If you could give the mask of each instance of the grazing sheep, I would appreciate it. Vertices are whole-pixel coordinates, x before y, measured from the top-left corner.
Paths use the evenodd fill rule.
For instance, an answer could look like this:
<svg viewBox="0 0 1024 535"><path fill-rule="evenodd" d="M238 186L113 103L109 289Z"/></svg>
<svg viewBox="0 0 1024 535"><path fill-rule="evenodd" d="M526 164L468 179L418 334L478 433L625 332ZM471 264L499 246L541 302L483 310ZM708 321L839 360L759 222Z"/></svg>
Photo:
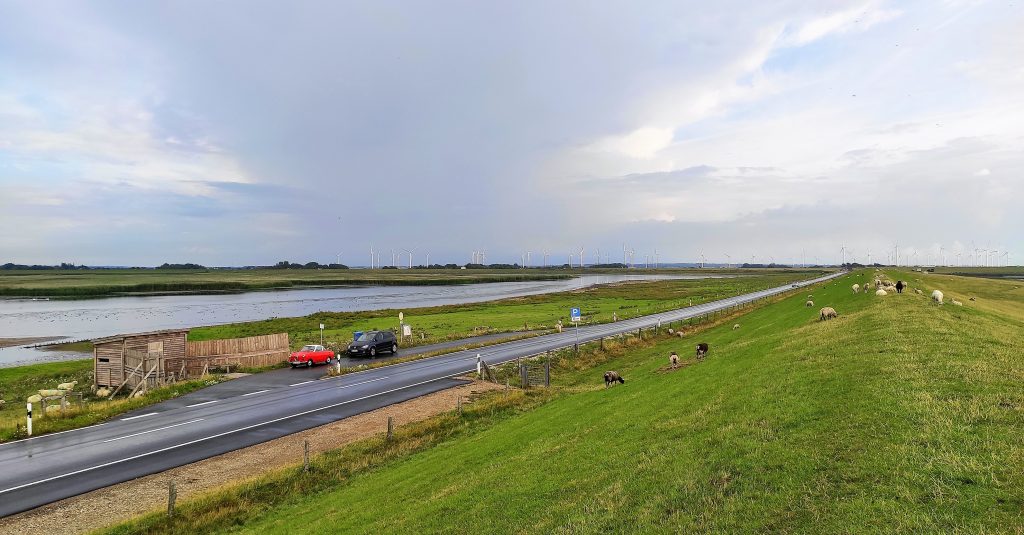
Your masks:
<svg viewBox="0 0 1024 535"><path fill-rule="evenodd" d="M808 300L805 304L806 307L812 307L814 306L814 302L812 300Z"/></svg>
<svg viewBox="0 0 1024 535"><path fill-rule="evenodd" d="M709 349L709 345L703 342L696 345L696 358L699 360L703 359L706 355Z"/></svg>
<svg viewBox="0 0 1024 535"><path fill-rule="evenodd" d="M100 388L96 391L95 395L100 398L110 397L110 390L106 388Z"/></svg>
<svg viewBox="0 0 1024 535"><path fill-rule="evenodd" d="M734 324L733 329L734 330L736 330L740 328L740 325L738 324Z"/></svg>
<svg viewBox="0 0 1024 535"><path fill-rule="evenodd" d="M918 294L923 294L922 290L920 289L915 289L915 292Z"/></svg>
<svg viewBox="0 0 1024 535"><path fill-rule="evenodd" d="M616 371L607 371L604 375L604 380L606 388L610 387L612 385L616 382L618 382L623 385L625 381Z"/></svg>
<svg viewBox="0 0 1024 535"><path fill-rule="evenodd" d="M860 292L860 285L858 284L853 284L852 286L852 290L855 294Z"/></svg>
<svg viewBox="0 0 1024 535"><path fill-rule="evenodd" d="M939 290L934 290L931 294L931 298L939 304L943 304L944 293Z"/></svg>
<svg viewBox="0 0 1024 535"><path fill-rule="evenodd" d="M677 331L676 335L680 338L682 338L685 336L684 332L680 330L681 331Z"/></svg>
<svg viewBox="0 0 1024 535"><path fill-rule="evenodd" d="M888 295L888 294L885 289L879 288L875 293L876 296L884 296Z"/></svg>
<svg viewBox="0 0 1024 535"><path fill-rule="evenodd" d="M825 307L820 310L820 321L828 320L829 319L836 318L838 315L834 308L830 307Z"/></svg>
<svg viewBox="0 0 1024 535"><path fill-rule="evenodd" d="M676 352L672 351L670 355L670 362L671 368L675 369L676 368L678 367L678 362L679 358Z"/></svg>
<svg viewBox="0 0 1024 535"><path fill-rule="evenodd" d="M970 297L969 300L973 302L974 301L976 301L976 297Z"/></svg>
<svg viewBox="0 0 1024 535"><path fill-rule="evenodd" d="M959 301L954 298L955 299L951 299L951 303L955 306L963 306L963 303Z"/></svg>

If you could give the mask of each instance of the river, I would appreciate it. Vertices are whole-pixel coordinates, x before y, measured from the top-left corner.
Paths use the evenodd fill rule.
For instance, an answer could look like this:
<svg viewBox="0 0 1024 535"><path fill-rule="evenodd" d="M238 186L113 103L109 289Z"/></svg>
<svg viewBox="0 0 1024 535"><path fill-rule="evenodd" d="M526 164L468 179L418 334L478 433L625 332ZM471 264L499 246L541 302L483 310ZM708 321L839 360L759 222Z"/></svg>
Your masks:
<svg viewBox="0 0 1024 535"><path fill-rule="evenodd" d="M16 299L0 300L0 338L65 338L69 340L89 339L118 334L261 320L270 318L303 316L321 311L333 312L412 308L489 301L504 298L565 291L595 285L626 281L711 278L711 276L665 275L609 275L585 275L567 280L488 283L441 286L361 286L260 291L232 294L115 297L83 300L42 300ZM81 353L66 352L18 347L0 348L0 366L83 357Z"/></svg>

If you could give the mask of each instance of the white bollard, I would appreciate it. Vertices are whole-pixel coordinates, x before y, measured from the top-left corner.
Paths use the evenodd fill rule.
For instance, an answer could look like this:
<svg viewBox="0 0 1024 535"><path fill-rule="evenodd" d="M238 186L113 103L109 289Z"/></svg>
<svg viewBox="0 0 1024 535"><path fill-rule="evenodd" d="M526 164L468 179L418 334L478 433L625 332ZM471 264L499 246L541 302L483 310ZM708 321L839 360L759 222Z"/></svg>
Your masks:
<svg viewBox="0 0 1024 535"><path fill-rule="evenodd" d="M481 356L478 352L477 357L477 370L478 378L482 378L482 371Z"/></svg>
<svg viewBox="0 0 1024 535"><path fill-rule="evenodd" d="M32 403L27 403L27 430L28 436L32 436Z"/></svg>

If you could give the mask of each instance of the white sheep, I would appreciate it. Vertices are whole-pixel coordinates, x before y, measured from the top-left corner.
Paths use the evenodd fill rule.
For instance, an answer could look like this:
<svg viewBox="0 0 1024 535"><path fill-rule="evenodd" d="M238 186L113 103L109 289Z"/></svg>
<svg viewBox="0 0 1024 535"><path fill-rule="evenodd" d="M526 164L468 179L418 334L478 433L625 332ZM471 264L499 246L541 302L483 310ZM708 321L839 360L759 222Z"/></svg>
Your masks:
<svg viewBox="0 0 1024 535"><path fill-rule="evenodd" d="M734 324L733 329L734 330L736 330L740 328L740 325L738 324Z"/></svg>
<svg viewBox="0 0 1024 535"><path fill-rule="evenodd" d="M852 290L855 294L860 292L860 285L858 284L853 284L852 286Z"/></svg>
<svg viewBox="0 0 1024 535"><path fill-rule="evenodd" d="M955 299L951 299L951 303L955 306L963 306L963 303L959 301L954 298Z"/></svg>
<svg viewBox="0 0 1024 535"><path fill-rule="evenodd" d="M812 300L808 300L805 304L806 307L812 307L814 306L814 302Z"/></svg>
<svg viewBox="0 0 1024 535"><path fill-rule="evenodd" d="M875 293L876 296L884 296L888 295L885 289L879 288Z"/></svg>
<svg viewBox="0 0 1024 535"><path fill-rule="evenodd" d="M931 294L931 298L939 304L943 304L944 293L936 289Z"/></svg>
<svg viewBox="0 0 1024 535"><path fill-rule="evenodd" d="M825 307L820 310L820 321L828 320L829 319L836 318L838 315L834 308L830 307Z"/></svg>
<svg viewBox="0 0 1024 535"><path fill-rule="evenodd" d="M918 294L923 294L922 290L920 289L915 289L915 292Z"/></svg>

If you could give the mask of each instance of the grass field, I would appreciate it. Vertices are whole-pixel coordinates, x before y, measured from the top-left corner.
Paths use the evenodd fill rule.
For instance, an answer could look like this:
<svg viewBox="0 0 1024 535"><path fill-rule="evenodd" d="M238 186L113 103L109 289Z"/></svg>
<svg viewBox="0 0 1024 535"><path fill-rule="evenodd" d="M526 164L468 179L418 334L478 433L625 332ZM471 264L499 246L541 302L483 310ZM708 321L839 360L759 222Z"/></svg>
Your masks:
<svg viewBox="0 0 1024 535"><path fill-rule="evenodd" d="M565 326L569 325L568 313L571 306L581 306L585 323L611 322L614 315L621 319L672 309L757 290L819 275L818 271L781 271L761 273L757 276L711 279L630 282L592 287L574 291L513 298L481 303L404 310L405 322L413 326L414 338L403 345L418 345L488 333L555 328L557 321L561 320ZM287 332L294 347L320 342L319 323L325 323L325 344L336 350L343 348L351 341L353 331L377 329L398 329L398 310L379 311L322 313L296 318L282 318L193 329L188 336L190 340L220 339Z"/></svg>
<svg viewBox="0 0 1024 535"><path fill-rule="evenodd" d="M107 269L103 270L45 270L0 271L0 296L19 297L91 297L140 294L224 292L303 287L351 285L442 285L533 280L551 280L568 278L579 271L573 270L423 270L274 269L160 270L148 269Z"/></svg>
<svg viewBox="0 0 1024 535"><path fill-rule="evenodd" d="M554 391L505 397L499 393L462 418L450 414L402 431L394 444L370 440L318 458L312 475L289 469L185 503L173 524L156 513L110 531L114 533L244 533L603 532L759 532L847 533L856 532L1020 532L1024 527L1024 311L1024 291L1012 282L891 271L887 274L925 292L884 296L851 293L849 286L875 275L863 270L813 290L815 306L807 309L803 293L759 309L722 326L683 340L672 339L612 352L577 371L559 366ZM666 373L667 352L677 348L685 358L696 340L712 344L708 360ZM965 303L963 307L933 304L926 295L935 287ZM599 378L604 369L617 369L628 381L606 391ZM818 307L834 306L841 316L829 322L817 322Z"/></svg>

